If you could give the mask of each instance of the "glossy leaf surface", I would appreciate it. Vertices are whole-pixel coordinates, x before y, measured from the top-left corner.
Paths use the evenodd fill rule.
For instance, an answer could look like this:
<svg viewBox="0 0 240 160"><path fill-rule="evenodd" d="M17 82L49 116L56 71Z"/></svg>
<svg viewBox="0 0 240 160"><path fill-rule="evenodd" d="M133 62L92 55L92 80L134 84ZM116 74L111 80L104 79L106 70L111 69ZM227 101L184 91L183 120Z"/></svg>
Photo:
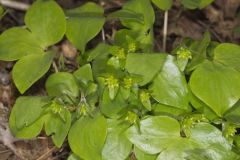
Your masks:
<svg viewBox="0 0 240 160"><path fill-rule="evenodd" d="M189 96L187 83L184 76L183 75L176 64L174 62L174 58L170 56L168 56L168 57L159 73L153 81L153 83L150 89L152 91L152 95L154 99L158 101L160 103L167 105L172 106L183 109L187 109L188 108Z"/></svg>
<svg viewBox="0 0 240 160"><path fill-rule="evenodd" d="M239 84L240 78L240 73L235 70L231 68L227 67L224 66L218 63L208 62L210 61L206 61L196 69L193 73L190 80L190 86L193 93L195 95L202 101L208 105L218 116L221 116L237 102L240 97L240 82Z"/></svg>
<svg viewBox="0 0 240 160"><path fill-rule="evenodd" d="M80 157L86 160L93 160L91 159L97 160L101 160L102 158L102 149L104 145L107 133L107 122L105 118L101 115L97 114L93 117L95 118L87 117L83 117L78 120L75 122L70 130L68 138L70 147L75 154Z"/></svg>

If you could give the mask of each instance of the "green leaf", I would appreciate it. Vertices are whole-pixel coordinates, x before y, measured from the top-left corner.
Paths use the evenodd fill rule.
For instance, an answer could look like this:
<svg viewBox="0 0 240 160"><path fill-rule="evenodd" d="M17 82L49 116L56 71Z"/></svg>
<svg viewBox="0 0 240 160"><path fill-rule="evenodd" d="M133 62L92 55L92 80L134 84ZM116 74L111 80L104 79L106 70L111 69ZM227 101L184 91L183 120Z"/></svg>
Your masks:
<svg viewBox="0 0 240 160"><path fill-rule="evenodd" d="M184 76L181 72L178 67L174 62L174 58L172 56L168 56L160 72L153 81L153 83L150 89L152 91L152 95L154 99L160 103L171 106L187 110L188 108L189 97L189 93L187 84L186 80Z"/></svg>
<svg viewBox="0 0 240 160"><path fill-rule="evenodd" d="M132 145L127 138L124 133L129 126L129 124L125 123L122 121L113 120L109 119L108 122L108 133L106 141L102 152L102 156L104 160L114 160L112 159L118 160L122 160L127 158L131 151L132 147Z"/></svg>
<svg viewBox="0 0 240 160"><path fill-rule="evenodd" d="M43 106L47 105L49 103L49 99L48 99L45 97L19 97L13 107L13 109L10 116L14 116L17 121L15 126L19 129L30 125L33 123L40 117L43 110Z"/></svg>
<svg viewBox="0 0 240 160"><path fill-rule="evenodd" d="M135 21L136 20L129 20L131 19L126 20L126 19L121 21L124 26L128 28L134 29L134 30L142 28L142 29L146 30L152 28L153 22L154 24L155 16L154 11L151 4L149 0L131 0L124 4L123 9L124 10L129 10L138 14L139 14L143 15L143 19L144 25L140 23Z"/></svg>
<svg viewBox="0 0 240 160"><path fill-rule="evenodd" d="M116 118L120 116L120 112L127 107L127 104L122 93L120 92L118 92L116 96L112 101L109 96L109 92L108 89L105 89L103 93L102 100L101 98L100 105L100 109L103 114L108 117L112 118Z"/></svg>
<svg viewBox="0 0 240 160"><path fill-rule="evenodd" d="M93 78L91 66L90 64L87 64L81 67L72 74L76 77L77 80L82 82L87 83L89 81L93 81Z"/></svg>
<svg viewBox="0 0 240 160"><path fill-rule="evenodd" d="M48 119L46 120L45 127L45 131L47 135L51 135L53 141L55 145L59 148L61 147L66 137L71 126L71 114L68 110L67 108L61 108L62 110L58 113L49 113ZM60 116L59 114L60 114L62 115ZM64 121L63 119L64 117Z"/></svg>
<svg viewBox="0 0 240 160"><path fill-rule="evenodd" d="M93 49L85 53L89 54L88 55L87 61L90 62L96 58L97 57L103 55L109 51L110 46L106 44L102 43L99 44Z"/></svg>
<svg viewBox="0 0 240 160"><path fill-rule="evenodd" d="M206 7L212 3L213 2L215 1L213 0L201 0L199 5L198 8L201 9L205 8Z"/></svg>
<svg viewBox="0 0 240 160"><path fill-rule="evenodd" d="M4 10L3 6L0 5L0 20L4 14Z"/></svg>
<svg viewBox="0 0 240 160"><path fill-rule="evenodd" d="M173 1L171 0L152 0L153 3L160 9L164 10L165 11L169 10L172 6L173 5Z"/></svg>
<svg viewBox="0 0 240 160"><path fill-rule="evenodd" d="M1 34L0 39L0 59L6 61L12 61L17 60L24 56L32 54L42 54L43 52L43 50L38 43L37 39L32 34L32 33L25 29L20 27L14 27L12 28L7 30Z"/></svg>
<svg viewBox="0 0 240 160"><path fill-rule="evenodd" d="M230 67L234 68L240 72L240 46L235 44L227 43L222 43L215 48L214 53L214 60L223 64Z"/></svg>
<svg viewBox="0 0 240 160"><path fill-rule="evenodd" d="M46 84L45 84L48 95L53 96L57 96L68 95L74 97L78 97L79 95L79 89L78 84L74 76L71 74L67 72L57 72L59 73L55 73L50 76L49 77L46 82Z"/></svg>
<svg viewBox="0 0 240 160"><path fill-rule="evenodd" d="M190 86L193 93L195 95L202 101L206 104L220 117L237 102L240 97L240 73L233 69L228 67L226 67L220 64L207 61L206 61L198 67L197 68L193 73L191 76L190 81Z"/></svg>
<svg viewBox="0 0 240 160"><path fill-rule="evenodd" d="M37 0L29 9L26 14L25 17L25 21L26 25L36 37L38 40L39 44L41 44L41 46L45 48L58 42L62 39L65 33L66 29L66 22L64 13L61 8L55 1L51 0Z"/></svg>
<svg viewBox="0 0 240 160"><path fill-rule="evenodd" d="M194 9L198 8L199 4L200 4L201 0L181 0L181 3L185 8L190 9Z"/></svg>
<svg viewBox="0 0 240 160"><path fill-rule="evenodd" d="M200 155L205 158L209 160L216 160L214 159L222 160L236 158L236 154L231 151L231 146L223 136L220 130L210 124L206 123L198 123L193 126L190 130L190 137L188 138L180 136L180 126L178 122L174 119L169 117L163 116L158 116L154 117L149 117L141 121L140 122L140 130L135 125L128 129L126 133L131 142L145 154L155 154L160 153L157 158L157 160L185 160L190 158L194 152L202 153Z"/></svg>
<svg viewBox="0 0 240 160"><path fill-rule="evenodd" d="M143 79L140 83L141 87L142 86L150 82L157 73L159 72L163 65L166 58L166 55L164 54L128 54L126 62L126 68L129 73L138 75L142 76Z"/></svg>
<svg viewBox="0 0 240 160"><path fill-rule="evenodd" d="M71 154L68 158L67 160L82 160L82 159L75 155L76 154Z"/></svg>
<svg viewBox="0 0 240 160"><path fill-rule="evenodd" d="M17 129L15 125L17 120L14 118L17 118L13 116L9 119L11 131L15 137L19 138L20 139L32 139L39 135L40 134L44 124L46 116L45 118L45 116L41 117L32 124L21 129Z"/></svg>
<svg viewBox="0 0 240 160"><path fill-rule="evenodd" d="M119 10L109 14L107 17L107 19L111 19L109 20L119 18L121 20L125 20L125 19L138 22L139 23L143 24L143 15L135 12L131 10L123 9L121 10Z"/></svg>
<svg viewBox="0 0 240 160"><path fill-rule="evenodd" d="M186 70L187 72L191 72L193 70L207 58L207 49L210 44L211 40L211 37L209 32L205 32L203 36L202 40L198 41L194 41L190 44L189 48L192 52L192 58L190 62L188 64Z"/></svg>
<svg viewBox="0 0 240 160"><path fill-rule="evenodd" d="M14 105L10 115L10 128L13 134L19 138L27 138L29 139L34 137L40 132L42 128L43 122L42 120L39 120L42 115L42 113L44 109L43 107L49 103L49 99L45 97L19 97ZM32 132L27 132L27 131L31 131Z"/></svg>
<svg viewBox="0 0 240 160"><path fill-rule="evenodd" d="M178 116L182 114L186 113L186 110L184 110L180 108L166 105L162 104L158 103L160 104L154 104L152 108L153 108L153 111L154 115L161 115L165 114L173 116Z"/></svg>
<svg viewBox="0 0 240 160"><path fill-rule="evenodd" d="M103 8L95 4L96 3L89 2L76 9L69 10L68 13L70 16L68 20L67 21L67 28L66 35L70 42L72 43L83 53L85 52L85 48L86 44L98 34L101 30L104 24L105 20L103 16L104 11Z"/></svg>
<svg viewBox="0 0 240 160"><path fill-rule="evenodd" d="M191 139L197 142L198 144L202 146L201 149L197 149L201 151L202 149L202 153L200 154L204 155L205 158L212 160L217 160L215 159L222 160L228 160L235 159L236 155L232 152L231 151L231 146L226 139L222 136L222 132L218 129L210 124L206 123L200 123L196 125L191 130Z"/></svg>
<svg viewBox="0 0 240 160"><path fill-rule="evenodd" d="M180 136L180 126L178 122L174 119L166 116L157 116L153 117L149 117L145 119L140 122L140 131L137 126L133 126L128 129L126 133L129 140L137 147L141 150L148 154L156 154L160 152L165 148L164 144L171 143L169 142L174 141L174 138Z"/></svg>
<svg viewBox="0 0 240 160"><path fill-rule="evenodd" d="M204 115L208 120L213 121L218 121L220 119L212 109L199 99L194 95L192 94L191 93L190 102L195 109L201 113L204 114Z"/></svg>
<svg viewBox="0 0 240 160"><path fill-rule="evenodd" d="M238 101L232 108L225 113L224 117L227 121L235 124L240 125L240 101Z"/></svg>
<svg viewBox="0 0 240 160"><path fill-rule="evenodd" d="M102 158L101 154L102 152L102 148L103 148L107 133L107 122L106 120L101 114L97 113L93 118L89 117L82 117L74 123L71 129L70 130L68 137L69 144L72 151L78 156L86 160L101 160Z"/></svg>
<svg viewBox="0 0 240 160"><path fill-rule="evenodd" d="M182 5L186 8L189 9L195 9L199 8L197 9L202 9L204 8L213 2L215 0L181 0Z"/></svg>
<svg viewBox="0 0 240 160"><path fill-rule="evenodd" d="M134 147L134 152L137 159L138 160L156 160L157 156L158 155L153 155L147 154L142 151L136 147Z"/></svg>
<svg viewBox="0 0 240 160"><path fill-rule="evenodd" d="M50 53L40 54L34 54L23 57L15 64L12 73L14 82L20 93L23 93L28 89L38 80L48 71L51 65L54 55L55 54L48 52Z"/></svg>

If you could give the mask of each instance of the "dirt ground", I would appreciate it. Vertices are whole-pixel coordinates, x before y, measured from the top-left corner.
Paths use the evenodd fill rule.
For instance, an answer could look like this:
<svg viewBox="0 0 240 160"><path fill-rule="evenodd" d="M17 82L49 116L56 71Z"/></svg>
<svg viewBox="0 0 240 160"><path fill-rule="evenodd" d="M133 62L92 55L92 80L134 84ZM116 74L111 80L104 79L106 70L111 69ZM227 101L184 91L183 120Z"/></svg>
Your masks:
<svg viewBox="0 0 240 160"><path fill-rule="evenodd" d="M207 29L211 34L213 40L220 42L228 42L240 44L240 33L239 29L240 25L240 0L216 0L213 4L202 10L184 10L180 5L179 1L176 0L173 7L169 12L167 47L167 51L171 51L184 37L189 37L200 40L203 34ZM16 160L20 159L29 160L43 160L47 159L56 160L66 159L69 153L69 148L66 142L61 149L55 148L50 139L46 137L43 133L36 139L29 141L18 140L11 136L8 127L8 117L15 100L20 94L14 85L11 76L11 72L14 62L6 62L0 61L0 160ZM7 8L7 14L0 21L0 33L13 26L20 26L24 24L23 20L25 11L23 11L11 8ZM59 51L64 53L64 56L71 60L64 61L70 70L74 70L75 62L70 59L78 54L75 48L70 43L64 40L55 47L60 50ZM162 33L164 13L155 8L156 12L156 21L154 26L155 38L155 50L160 51L162 50ZM112 11L119 9L127 0L93 0L97 3L105 8L106 13ZM46 77L41 78L25 95L45 95L44 86L44 82ZM87 0L57 0L62 7L67 9L75 7L87 2ZM104 27L106 33L106 37L111 36L112 31L119 28L119 22L107 22ZM89 47L93 46L98 43L100 38L97 38L90 43ZM18 1L30 5L34 0L20 0Z"/></svg>

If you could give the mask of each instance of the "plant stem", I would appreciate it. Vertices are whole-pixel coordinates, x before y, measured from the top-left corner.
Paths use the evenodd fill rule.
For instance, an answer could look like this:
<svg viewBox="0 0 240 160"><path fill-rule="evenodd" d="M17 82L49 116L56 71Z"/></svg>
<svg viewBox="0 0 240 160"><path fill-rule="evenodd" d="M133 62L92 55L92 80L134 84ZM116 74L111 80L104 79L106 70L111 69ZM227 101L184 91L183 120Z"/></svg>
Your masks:
<svg viewBox="0 0 240 160"><path fill-rule="evenodd" d="M19 10L26 11L30 6L27 4L21 2L6 0L0 0L0 4L3 6Z"/></svg>
<svg viewBox="0 0 240 160"><path fill-rule="evenodd" d="M54 60L52 63L52 64L55 71L55 73L59 72L58 68Z"/></svg>
<svg viewBox="0 0 240 160"><path fill-rule="evenodd" d="M167 39L167 35L168 21L168 11L165 11L164 16L164 21L163 36L163 51L166 52Z"/></svg>
<svg viewBox="0 0 240 160"><path fill-rule="evenodd" d="M101 31L102 37L103 42L105 43L106 41L104 27Z"/></svg>

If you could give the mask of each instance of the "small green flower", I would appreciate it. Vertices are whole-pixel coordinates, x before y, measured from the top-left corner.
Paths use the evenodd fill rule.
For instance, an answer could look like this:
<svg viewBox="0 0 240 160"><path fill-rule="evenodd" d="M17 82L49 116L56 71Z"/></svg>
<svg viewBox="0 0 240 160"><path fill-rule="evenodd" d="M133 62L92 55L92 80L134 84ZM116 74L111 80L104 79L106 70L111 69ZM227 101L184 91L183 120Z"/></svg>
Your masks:
<svg viewBox="0 0 240 160"><path fill-rule="evenodd" d="M142 102L146 102L149 101L150 95L148 92L142 91L140 94L140 99Z"/></svg>
<svg viewBox="0 0 240 160"><path fill-rule="evenodd" d="M184 47L180 47L182 48L178 49L177 53L176 53L178 57L178 58L183 59L191 59L192 58L192 54L190 50Z"/></svg>
<svg viewBox="0 0 240 160"><path fill-rule="evenodd" d="M119 82L118 79L114 78L113 76L109 76L109 77L105 79L105 85L107 85L109 92L109 96L111 100L112 98L112 101L115 97L118 91L119 86Z"/></svg>
<svg viewBox="0 0 240 160"><path fill-rule="evenodd" d="M206 121L206 119L203 114L195 114L193 115L187 116L182 122L182 128L186 136L186 137L190 137L190 133L191 135L190 129L194 127L195 125L196 124L200 122Z"/></svg>
<svg viewBox="0 0 240 160"><path fill-rule="evenodd" d="M62 110L62 106L60 105L55 101L53 101L50 107L51 107L52 112L55 114L60 114Z"/></svg>
<svg viewBox="0 0 240 160"><path fill-rule="evenodd" d="M134 43L130 43L128 46L128 53L134 53L136 50L136 44Z"/></svg>
<svg viewBox="0 0 240 160"><path fill-rule="evenodd" d="M82 104L80 110L80 115L85 115L83 116L87 115L87 109L85 104Z"/></svg>
<svg viewBox="0 0 240 160"><path fill-rule="evenodd" d="M118 59L126 59L126 57L125 53L124 48L122 48L118 50L117 55L116 55Z"/></svg>
<svg viewBox="0 0 240 160"><path fill-rule="evenodd" d="M135 113L130 111L129 110L125 119L127 121L132 124L136 124L136 123L138 119L138 115Z"/></svg>
<svg viewBox="0 0 240 160"><path fill-rule="evenodd" d="M132 87L133 83L133 82L132 78L124 78L124 87L128 89Z"/></svg>
<svg viewBox="0 0 240 160"><path fill-rule="evenodd" d="M228 125L226 128L225 134L226 138L229 138L234 136L237 131L235 126L232 125Z"/></svg>
<svg viewBox="0 0 240 160"><path fill-rule="evenodd" d="M107 88L112 88L119 87L119 84L118 79L114 78L115 77L111 75L110 77L109 75L109 77L105 79L105 84L109 87Z"/></svg>

